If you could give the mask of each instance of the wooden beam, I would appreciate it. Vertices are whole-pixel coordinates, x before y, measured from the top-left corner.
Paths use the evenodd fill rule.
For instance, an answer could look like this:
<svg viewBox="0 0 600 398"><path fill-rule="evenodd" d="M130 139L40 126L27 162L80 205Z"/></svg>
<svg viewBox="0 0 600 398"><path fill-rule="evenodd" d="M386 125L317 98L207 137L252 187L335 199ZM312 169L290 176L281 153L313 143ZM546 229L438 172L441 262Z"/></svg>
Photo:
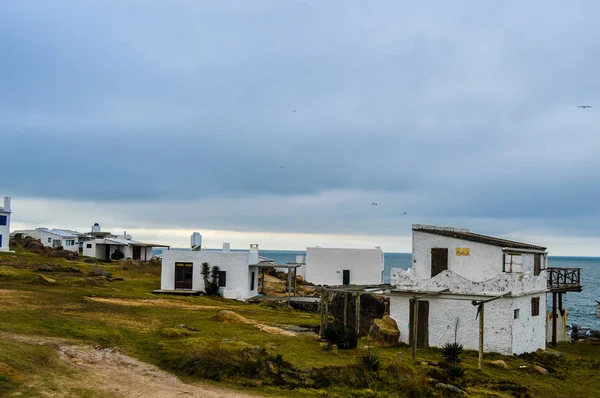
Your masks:
<svg viewBox="0 0 600 398"><path fill-rule="evenodd" d="M484 304L483 301L480 305L479 314L479 369L481 370L483 369L483 365L484 339Z"/></svg>
<svg viewBox="0 0 600 398"><path fill-rule="evenodd" d="M325 288L321 291L320 304L320 313L321 317L320 322L320 336L324 336L325 322L325 304L326 290Z"/></svg>
<svg viewBox="0 0 600 398"><path fill-rule="evenodd" d="M347 327L348 309L348 296L347 292L344 292L344 308L343 319L343 323L344 327Z"/></svg>
<svg viewBox="0 0 600 398"><path fill-rule="evenodd" d="M413 323L411 324L412 342L412 357L413 361L416 361L417 351L417 336L418 314L418 300L415 296L415 298L413 301L413 309L412 307L413 315Z"/></svg>
<svg viewBox="0 0 600 398"><path fill-rule="evenodd" d="M355 328L357 333L360 334L360 315L361 311L360 298L360 293L357 293L356 298L356 312L355 314L356 328Z"/></svg>
<svg viewBox="0 0 600 398"><path fill-rule="evenodd" d="M291 273L288 269L288 281L287 285L288 295L288 306L290 306L291 298L291 288L292 290L291 283Z"/></svg>
<svg viewBox="0 0 600 398"><path fill-rule="evenodd" d="M552 297L553 302L552 305L552 345L555 346L557 345L557 294L559 293L553 292L552 295L553 299Z"/></svg>

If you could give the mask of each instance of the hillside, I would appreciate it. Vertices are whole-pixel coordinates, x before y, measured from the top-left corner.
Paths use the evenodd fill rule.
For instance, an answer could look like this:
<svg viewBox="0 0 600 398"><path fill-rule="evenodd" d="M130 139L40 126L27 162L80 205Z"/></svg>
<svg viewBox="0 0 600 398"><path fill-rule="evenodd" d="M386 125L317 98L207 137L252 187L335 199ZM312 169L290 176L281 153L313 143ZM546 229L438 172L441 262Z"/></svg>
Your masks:
<svg viewBox="0 0 600 398"><path fill-rule="evenodd" d="M77 258L66 259L46 250L34 252L19 245L14 253L0 253L0 396L79 396L88 397L173 396L184 393L190 396L251 396L262 395L285 396L451 396L435 386L440 382L450 383L468 391L471 396L492 397L531 396L538 397L597 396L600 389L600 346L588 343L562 344L553 356L541 353L517 357L487 355L485 371L477 371L477 352L465 352L461 358L466 374L451 380L436 363L442 359L440 349L419 350L419 364L411 362L409 347L367 348L369 341L363 338L355 350L336 350L317 340L309 328L319 325L319 315L271 305L248 304L219 298L156 296L149 293L160 286L160 265L127 261L96 264ZM382 359L378 371L358 364L359 358L368 352L377 354ZM232 311L247 319L249 323L224 323L216 316L220 310ZM544 367L550 374L543 375L534 368L535 364Z"/></svg>

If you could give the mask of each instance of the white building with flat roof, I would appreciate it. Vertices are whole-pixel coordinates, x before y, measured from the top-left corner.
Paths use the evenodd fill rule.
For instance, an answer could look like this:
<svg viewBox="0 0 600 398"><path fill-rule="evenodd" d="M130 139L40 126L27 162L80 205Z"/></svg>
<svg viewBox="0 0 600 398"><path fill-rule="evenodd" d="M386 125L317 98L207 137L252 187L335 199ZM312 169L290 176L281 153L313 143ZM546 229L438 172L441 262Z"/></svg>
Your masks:
<svg viewBox="0 0 600 398"><path fill-rule="evenodd" d="M4 197L3 205L0 208L0 251L6 252L10 250L9 248L10 232L11 210L11 197Z"/></svg>
<svg viewBox="0 0 600 398"><path fill-rule="evenodd" d="M351 249L308 247L306 251L306 255L304 259L305 264L299 268L298 273L304 277L307 281L319 285L370 285L383 283L384 259L384 252L378 247L371 249ZM298 258L296 262L302 262L302 258Z"/></svg>

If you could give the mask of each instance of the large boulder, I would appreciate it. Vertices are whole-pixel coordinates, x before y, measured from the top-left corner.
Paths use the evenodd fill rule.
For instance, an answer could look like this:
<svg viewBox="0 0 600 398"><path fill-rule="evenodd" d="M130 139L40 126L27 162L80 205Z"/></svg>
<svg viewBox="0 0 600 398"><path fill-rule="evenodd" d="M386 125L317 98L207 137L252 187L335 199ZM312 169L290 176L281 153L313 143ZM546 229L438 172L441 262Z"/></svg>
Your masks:
<svg viewBox="0 0 600 398"><path fill-rule="evenodd" d="M232 311L222 310L217 313L217 317L221 322L237 324L248 324L252 325L256 324L256 321L250 320Z"/></svg>
<svg viewBox="0 0 600 398"><path fill-rule="evenodd" d="M369 331L368 338L376 344L383 346L392 346L397 345L400 337L400 332L398 328L397 324L395 320L386 315L381 319L375 319Z"/></svg>

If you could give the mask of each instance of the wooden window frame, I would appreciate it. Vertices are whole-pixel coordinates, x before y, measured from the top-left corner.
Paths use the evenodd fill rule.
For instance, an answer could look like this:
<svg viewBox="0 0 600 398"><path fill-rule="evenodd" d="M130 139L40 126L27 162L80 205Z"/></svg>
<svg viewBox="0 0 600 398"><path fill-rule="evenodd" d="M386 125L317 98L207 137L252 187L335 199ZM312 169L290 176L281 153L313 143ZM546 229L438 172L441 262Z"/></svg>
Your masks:
<svg viewBox="0 0 600 398"><path fill-rule="evenodd" d="M218 280L218 287L226 287L227 277L227 272L225 271L219 271Z"/></svg>
<svg viewBox="0 0 600 398"><path fill-rule="evenodd" d="M534 316L539 316L540 310L540 297L533 297L531 300L531 315Z"/></svg>

